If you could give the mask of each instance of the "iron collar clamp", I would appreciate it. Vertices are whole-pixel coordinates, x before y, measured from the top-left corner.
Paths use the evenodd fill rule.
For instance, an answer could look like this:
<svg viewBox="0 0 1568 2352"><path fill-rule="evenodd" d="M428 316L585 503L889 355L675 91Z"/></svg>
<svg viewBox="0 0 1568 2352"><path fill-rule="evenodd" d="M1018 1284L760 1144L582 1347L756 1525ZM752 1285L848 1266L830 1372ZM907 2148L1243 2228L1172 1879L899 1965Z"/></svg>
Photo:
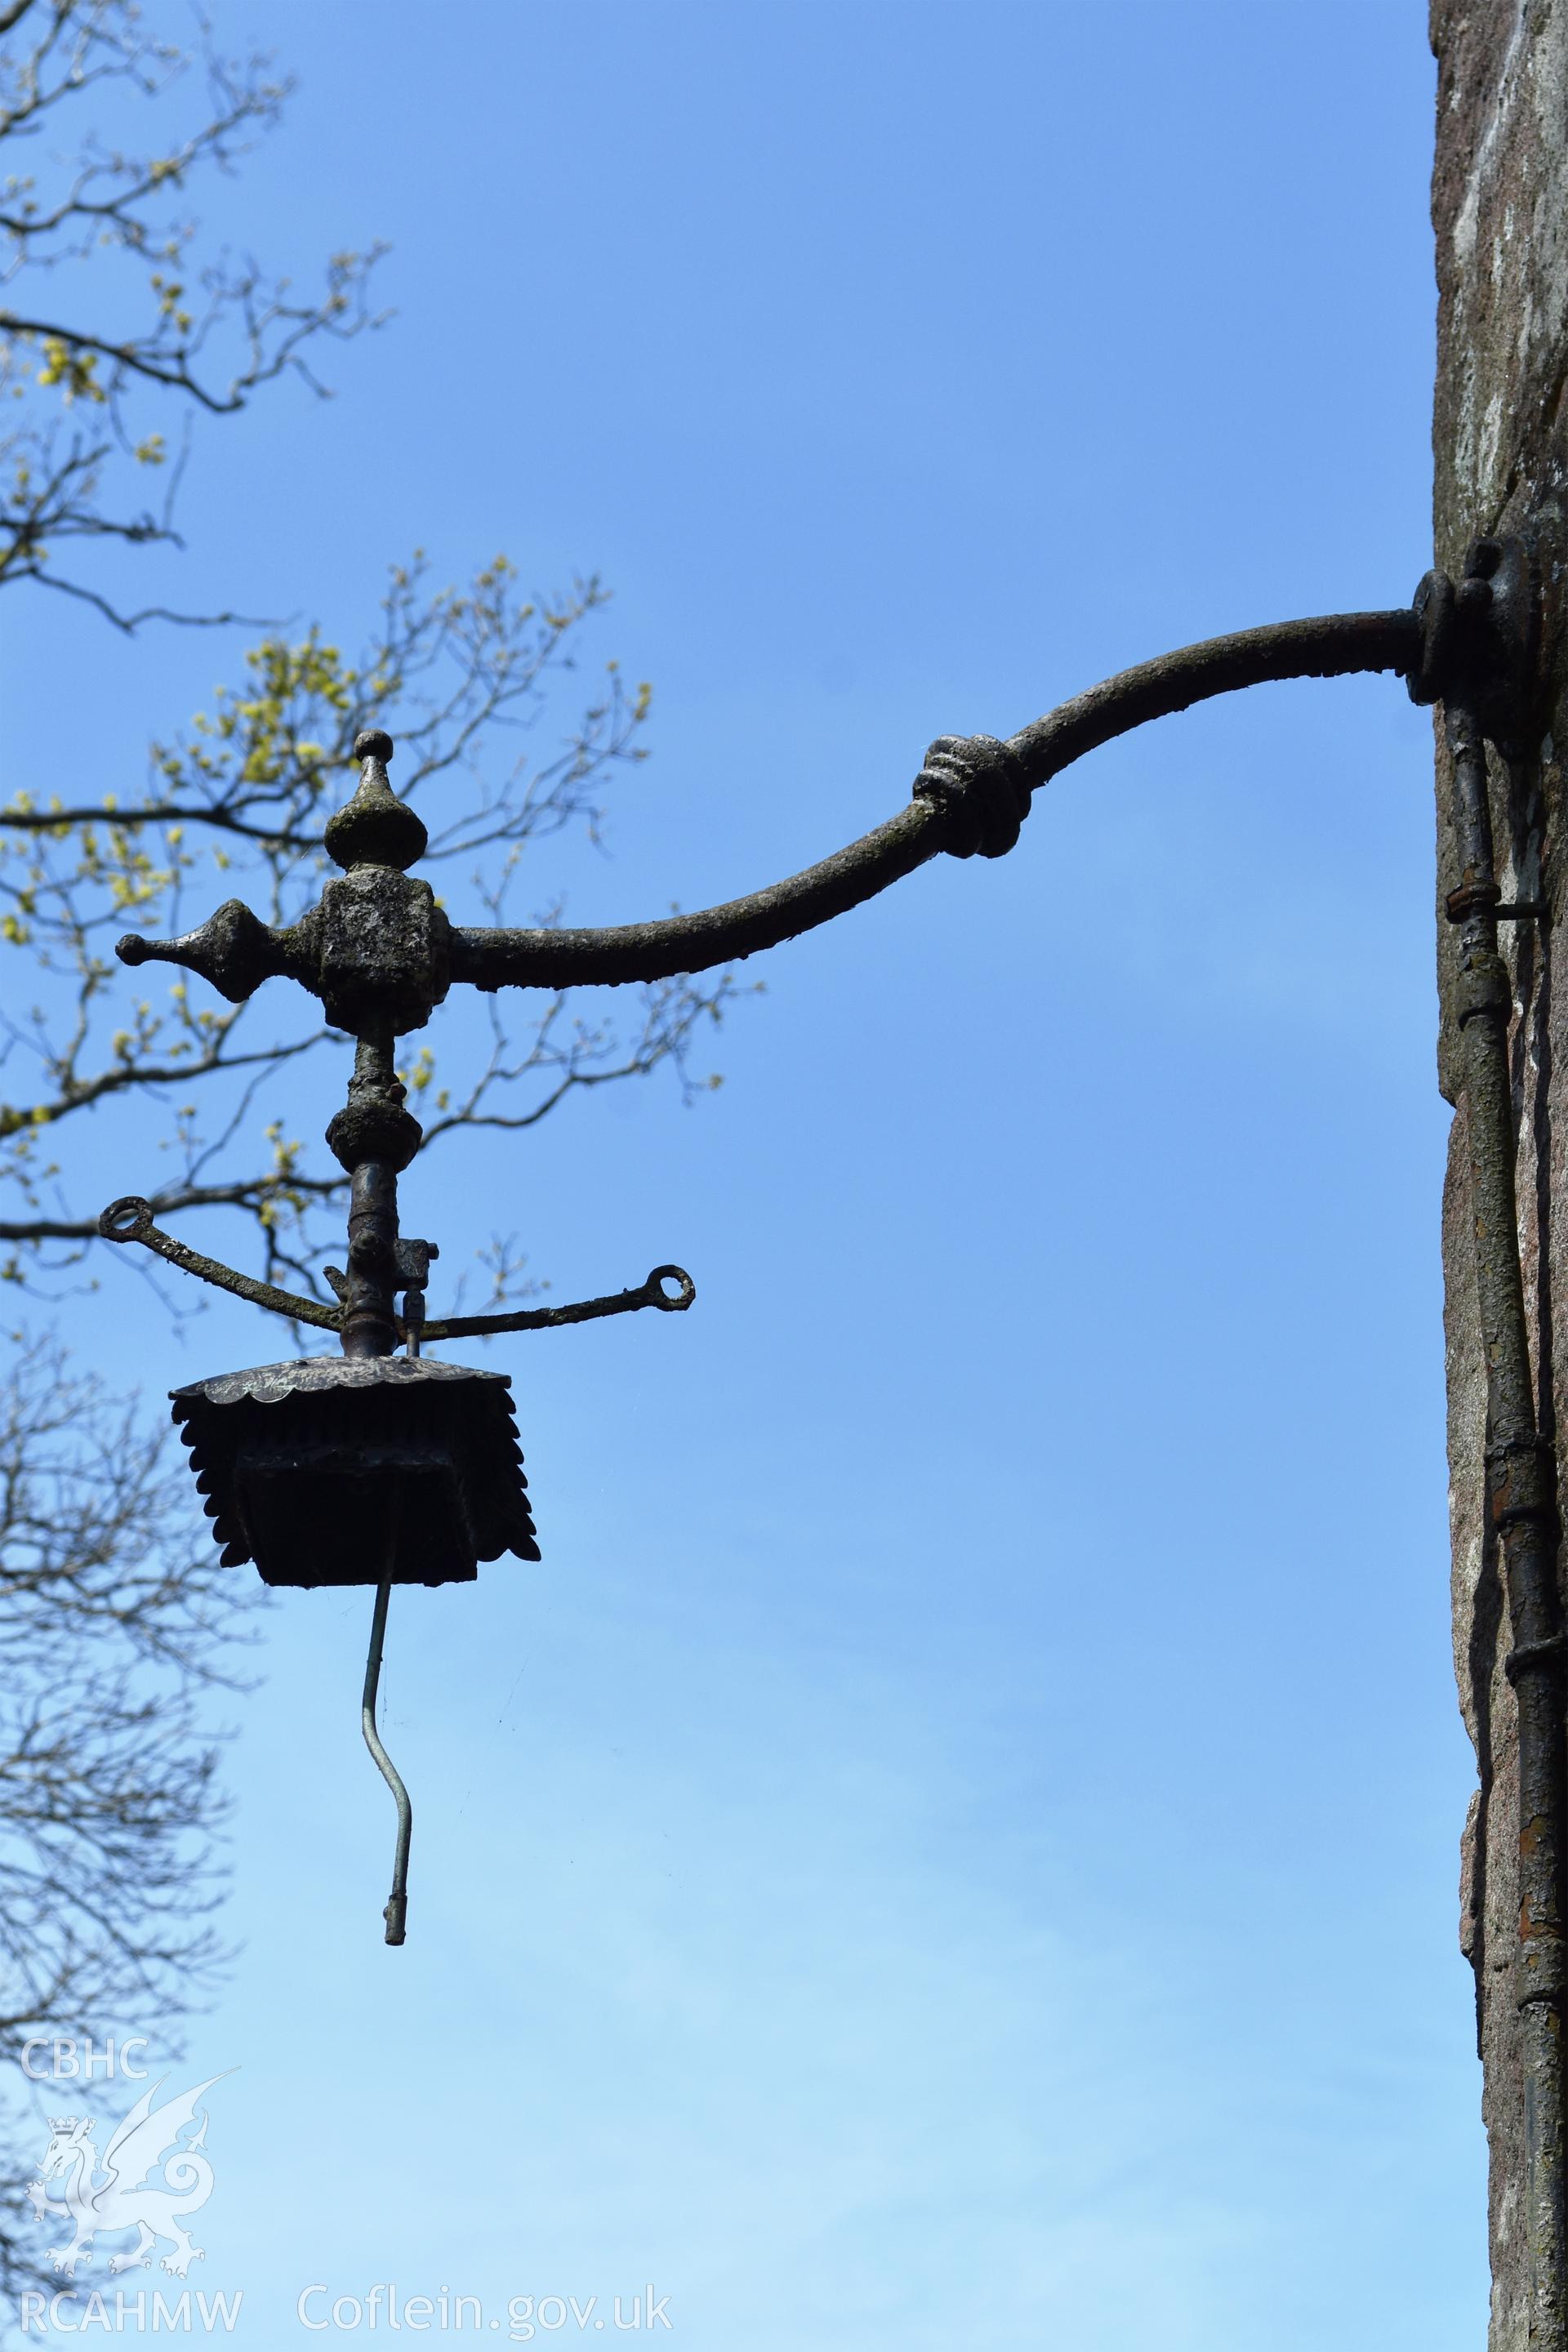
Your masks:
<svg viewBox="0 0 1568 2352"><path fill-rule="evenodd" d="M1441 571L1428 572L1417 588L1413 608L1419 631L1416 653L1407 675L1408 692L1416 705L1461 705L1505 759L1522 757L1531 741L1531 720L1535 703L1540 597L1535 564L1523 540L1488 538L1477 539L1468 551L1458 585Z"/></svg>

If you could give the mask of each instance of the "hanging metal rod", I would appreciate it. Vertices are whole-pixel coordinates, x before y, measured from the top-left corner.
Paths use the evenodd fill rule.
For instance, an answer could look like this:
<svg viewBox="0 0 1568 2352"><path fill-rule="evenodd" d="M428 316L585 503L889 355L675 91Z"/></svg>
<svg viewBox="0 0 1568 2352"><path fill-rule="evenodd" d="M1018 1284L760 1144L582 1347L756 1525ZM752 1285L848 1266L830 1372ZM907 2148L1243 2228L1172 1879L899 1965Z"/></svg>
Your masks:
<svg viewBox="0 0 1568 2352"><path fill-rule="evenodd" d="M362 1728L365 1744L393 1794L397 1811L397 1829L391 1895L384 1911L386 1945L402 1946L406 1939L407 1881L413 1811L406 1788L381 1741L375 1717L391 1584L385 1580L377 1587L362 1702Z"/></svg>

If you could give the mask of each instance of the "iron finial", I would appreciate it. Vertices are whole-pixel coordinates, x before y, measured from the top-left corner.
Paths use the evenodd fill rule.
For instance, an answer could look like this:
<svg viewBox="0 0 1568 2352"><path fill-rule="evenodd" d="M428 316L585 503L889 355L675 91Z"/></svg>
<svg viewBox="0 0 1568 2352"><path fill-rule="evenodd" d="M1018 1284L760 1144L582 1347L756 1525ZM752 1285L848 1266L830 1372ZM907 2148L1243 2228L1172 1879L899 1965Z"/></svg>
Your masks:
<svg viewBox="0 0 1568 2352"><path fill-rule="evenodd" d="M363 761L361 782L353 799L328 821L323 836L330 856L345 871L356 866L374 865L405 870L425 855L428 834L418 815L394 793L385 769L395 751L393 739L381 729L361 730L354 742L354 756Z"/></svg>

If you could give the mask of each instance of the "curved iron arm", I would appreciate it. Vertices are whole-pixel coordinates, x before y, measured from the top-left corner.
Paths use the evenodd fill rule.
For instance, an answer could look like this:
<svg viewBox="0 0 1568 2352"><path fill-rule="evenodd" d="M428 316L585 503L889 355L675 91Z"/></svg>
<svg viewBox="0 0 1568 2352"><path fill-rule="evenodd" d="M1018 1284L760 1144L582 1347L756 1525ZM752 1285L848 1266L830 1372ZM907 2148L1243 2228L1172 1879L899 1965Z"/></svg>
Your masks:
<svg viewBox="0 0 1568 2352"><path fill-rule="evenodd" d="M526 929L453 928L452 976L489 992L506 986L563 987L650 981L741 959L813 929L873 897L936 856L944 846L944 822L934 806L919 802L847 847L787 880L718 907L642 924L598 929Z"/></svg>
<svg viewBox="0 0 1568 2352"><path fill-rule="evenodd" d="M1420 662L1426 635L1418 606L1394 610L1312 617L1262 626L1194 644L1112 676L1033 722L1011 739L1011 747L1029 768L1031 786L1037 788L1093 749L1154 719L1173 715L1199 701L1252 686L1294 678L1390 671L1411 677Z"/></svg>
<svg viewBox="0 0 1568 2352"><path fill-rule="evenodd" d="M289 1319L336 1331L342 1330L342 1310L246 1275L193 1249L156 1225L150 1202L140 1196L121 1196L103 1210L98 1221L100 1235L115 1243L138 1242L181 1270Z"/></svg>
<svg viewBox="0 0 1568 2352"><path fill-rule="evenodd" d="M1383 670L1409 676L1421 659L1424 626L1415 609L1308 618L1252 629L1182 648L1110 677L1039 719L1001 745L985 739L939 739L916 785L914 804L848 847L784 882L701 912L613 929L453 929L451 976L489 992L507 986L617 985L704 970L782 943L873 897L941 852L999 854L1016 838L1016 821L991 845L974 838L973 800L1011 791L1021 820L1030 793L1091 750L1144 723L1217 695L1268 681Z"/></svg>
<svg viewBox="0 0 1568 2352"><path fill-rule="evenodd" d="M323 999L329 1021L363 1037L368 1012L391 1019L398 1034L422 1024L454 981L491 992L510 986L557 989L657 981L747 958L817 926L868 899L940 854L1000 856L1014 845L1035 790L1088 751L1132 729L1215 696L1271 680L1390 670L1407 676L1418 700L1436 698L1427 677L1454 600L1433 602L1430 574L1414 608L1301 619L1237 633L1179 649L1112 677L1035 721L1008 740L942 737L929 748L909 807L841 851L788 879L721 906L641 924L597 929L449 928L423 884L383 875L373 891L363 880L331 884L321 905L286 930L265 926L239 901L228 901L195 931L167 941L127 934L115 951L129 965L164 961L198 971L232 1002L243 1002L269 976L289 976ZM381 748L343 824L418 823L392 795L384 772L391 740L373 731L364 740ZM327 845L362 877L387 856L399 870L423 848L423 828L389 847L381 836ZM366 919L381 948L365 961Z"/></svg>
<svg viewBox="0 0 1568 2352"><path fill-rule="evenodd" d="M652 1269L645 1283L619 1293L560 1307L442 1318L419 1325L420 1339L435 1341L527 1330L559 1328L647 1307L676 1313L689 1308L696 1297L695 1284L685 1270L671 1264ZM678 1284L676 1295L671 1297L663 1286L668 1280Z"/></svg>

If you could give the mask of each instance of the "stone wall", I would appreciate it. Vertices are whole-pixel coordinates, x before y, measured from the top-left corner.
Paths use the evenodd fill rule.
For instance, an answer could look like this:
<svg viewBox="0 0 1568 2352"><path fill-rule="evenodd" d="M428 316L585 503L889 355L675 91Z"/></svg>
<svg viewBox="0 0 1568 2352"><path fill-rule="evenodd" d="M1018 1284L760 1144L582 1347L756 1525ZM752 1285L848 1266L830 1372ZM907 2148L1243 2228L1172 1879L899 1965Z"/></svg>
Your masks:
<svg viewBox="0 0 1568 2352"><path fill-rule="evenodd" d="M1494 761L1494 804L1504 898L1544 897L1564 908L1563 775L1552 741L1568 743L1568 646L1559 624L1557 569L1568 471L1568 0L1434 0L1430 30L1439 69L1433 208L1439 306L1434 422L1436 562L1457 577L1468 541L1483 531L1521 532L1537 548L1547 601L1542 751L1510 775ZM1455 1655L1461 1703L1477 1754L1479 1783L1462 1840L1461 1941L1474 1968L1490 2163L1493 2352L1525 2352L1527 2335L1521 2206L1522 2116L1511 1972L1518 1912L1515 1725L1512 1693L1501 1669L1510 1637L1496 1553L1482 1508L1485 1387L1478 1332L1463 1101L1457 1102L1444 1215ZM1542 1428L1555 1432L1568 1404L1568 1217L1563 1189L1568 1013L1554 999L1554 925L1505 926L1515 978L1513 1065L1520 1140L1518 1181L1526 1294L1535 1347ZM1438 956L1443 1010L1438 1083L1455 1101L1451 1002L1452 945L1441 902L1457 879L1447 817L1447 776L1438 738Z"/></svg>

